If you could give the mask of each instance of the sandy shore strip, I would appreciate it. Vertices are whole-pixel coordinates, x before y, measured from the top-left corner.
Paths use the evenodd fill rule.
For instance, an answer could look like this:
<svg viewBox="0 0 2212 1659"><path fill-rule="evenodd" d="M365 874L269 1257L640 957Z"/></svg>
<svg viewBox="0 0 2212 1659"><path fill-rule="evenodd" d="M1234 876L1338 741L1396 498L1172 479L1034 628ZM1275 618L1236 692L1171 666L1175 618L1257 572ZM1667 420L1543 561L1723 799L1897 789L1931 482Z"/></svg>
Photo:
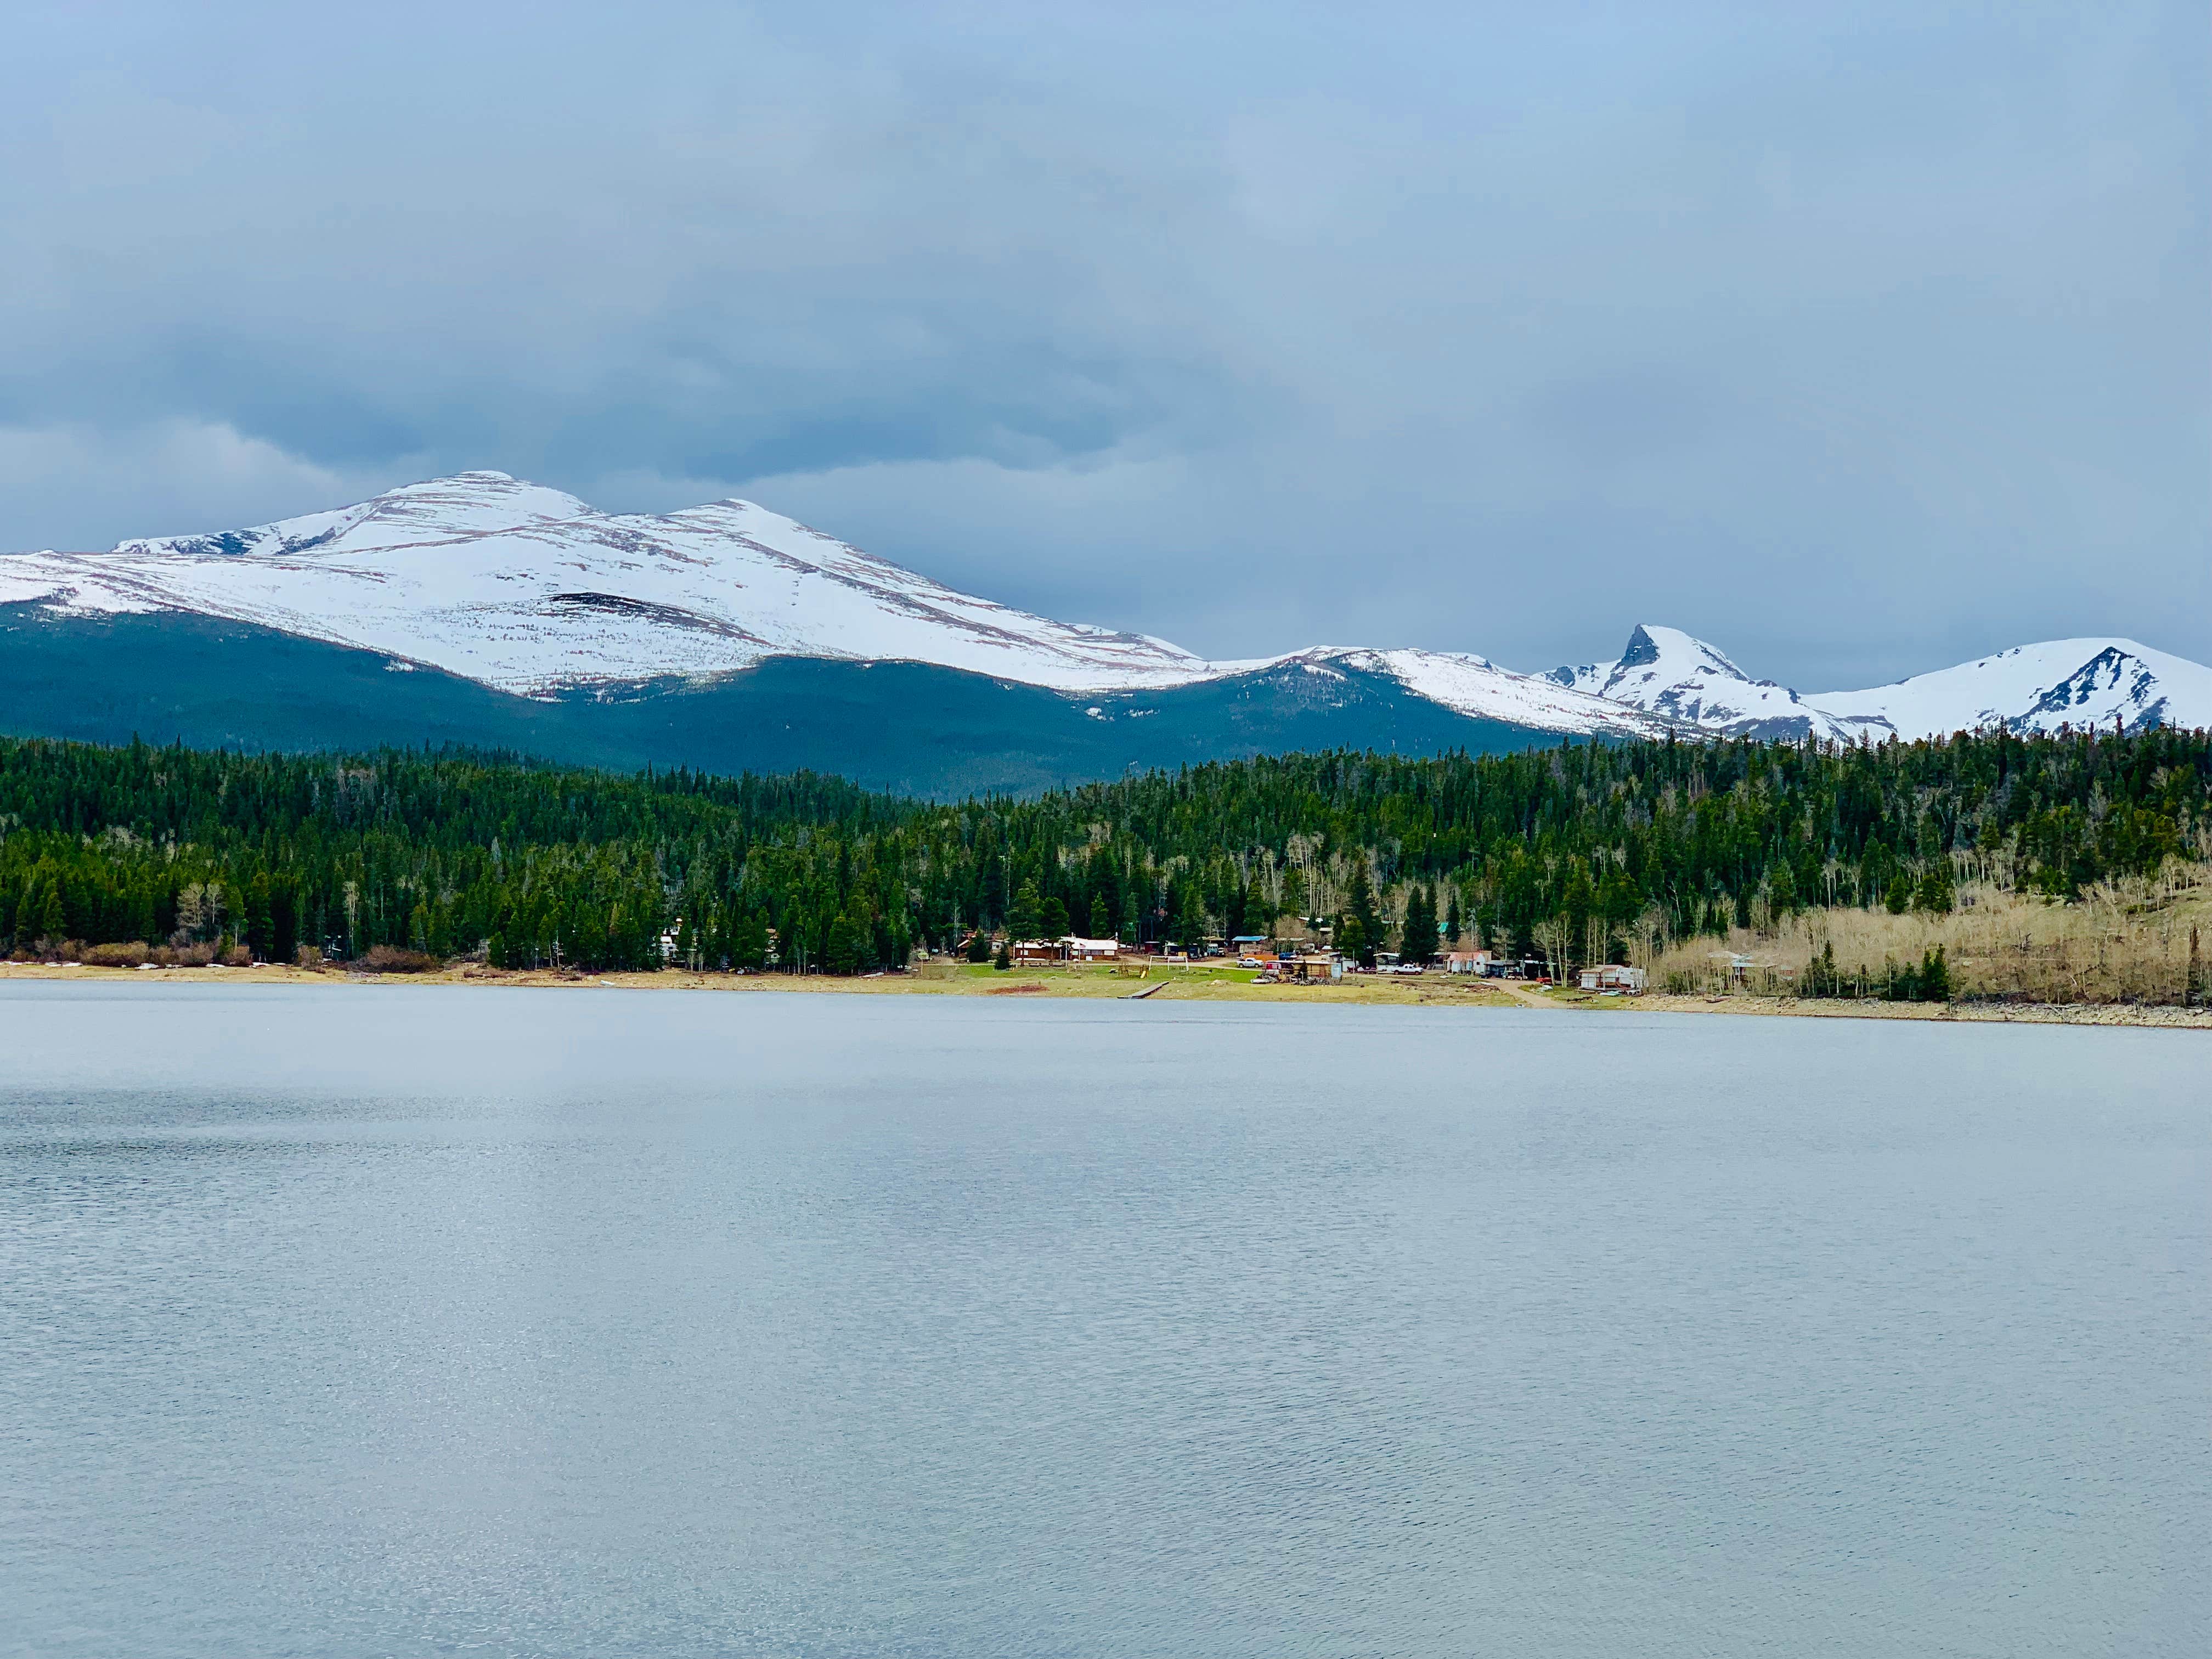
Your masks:
<svg viewBox="0 0 2212 1659"><path fill-rule="evenodd" d="M910 971L848 976L689 972L587 974L564 970L501 970L465 963L428 974L368 975L334 964L313 970L266 963L249 968L102 969L52 963L0 963L0 980L90 982L437 986L708 991L745 994L1018 996L1097 1000L1127 999L1140 991L1149 1001L1256 1001L1349 1006L1533 1007L1565 1013L1655 1012L1749 1016L2119 1026L2212 1030L2212 1010L2154 1006L1967 1002L1917 1004L1735 995L1601 997L1510 981L1465 980L1439 974L1403 978L1358 975L1332 985L1255 984L1249 969L1153 964L999 972L973 964L933 962Z"/></svg>

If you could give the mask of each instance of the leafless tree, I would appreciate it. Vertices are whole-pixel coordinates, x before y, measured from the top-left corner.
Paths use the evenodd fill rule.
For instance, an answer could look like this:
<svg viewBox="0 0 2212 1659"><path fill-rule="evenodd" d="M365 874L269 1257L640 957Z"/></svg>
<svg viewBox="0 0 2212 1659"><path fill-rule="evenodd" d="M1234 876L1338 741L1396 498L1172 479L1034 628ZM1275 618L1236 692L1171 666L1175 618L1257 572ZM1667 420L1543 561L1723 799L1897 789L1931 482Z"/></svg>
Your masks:
<svg viewBox="0 0 2212 1659"><path fill-rule="evenodd" d="M1536 922L1531 930L1534 941L1545 959L1550 977L1556 982L1563 981L1574 941L1575 930L1571 919L1564 913Z"/></svg>

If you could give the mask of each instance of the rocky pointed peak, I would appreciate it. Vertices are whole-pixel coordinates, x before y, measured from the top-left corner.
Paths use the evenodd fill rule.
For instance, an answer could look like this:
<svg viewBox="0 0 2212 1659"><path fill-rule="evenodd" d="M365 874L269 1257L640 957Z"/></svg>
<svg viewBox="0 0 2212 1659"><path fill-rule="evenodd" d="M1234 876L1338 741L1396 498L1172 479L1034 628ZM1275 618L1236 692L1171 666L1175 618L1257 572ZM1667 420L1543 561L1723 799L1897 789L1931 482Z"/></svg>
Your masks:
<svg viewBox="0 0 2212 1659"><path fill-rule="evenodd" d="M1715 647L1680 629L1657 625L1639 623L1632 631L1626 647L1614 666L1616 673L1644 667L1667 673L1687 672L1733 678L1759 684Z"/></svg>
<svg viewBox="0 0 2212 1659"><path fill-rule="evenodd" d="M1632 631L1626 646L1615 665L1623 669L1655 664L1659 660L1662 653L1658 646L1646 626L1639 623Z"/></svg>

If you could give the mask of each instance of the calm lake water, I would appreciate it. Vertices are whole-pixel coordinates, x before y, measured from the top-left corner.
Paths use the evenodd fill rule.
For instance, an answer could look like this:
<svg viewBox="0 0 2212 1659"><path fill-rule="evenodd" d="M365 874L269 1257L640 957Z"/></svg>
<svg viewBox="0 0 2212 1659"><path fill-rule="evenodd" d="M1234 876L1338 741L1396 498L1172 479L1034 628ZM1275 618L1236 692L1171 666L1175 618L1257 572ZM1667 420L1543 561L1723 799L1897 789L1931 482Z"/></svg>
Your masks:
<svg viewBox="0 0 2212 1659"><path fill-rule="evenodd" d="M2212 1629L2212 1044L2194 1033L1680 1017L654 993L10 984L0 995L0 1654L799 1654L2204 1655Z"/></svg>

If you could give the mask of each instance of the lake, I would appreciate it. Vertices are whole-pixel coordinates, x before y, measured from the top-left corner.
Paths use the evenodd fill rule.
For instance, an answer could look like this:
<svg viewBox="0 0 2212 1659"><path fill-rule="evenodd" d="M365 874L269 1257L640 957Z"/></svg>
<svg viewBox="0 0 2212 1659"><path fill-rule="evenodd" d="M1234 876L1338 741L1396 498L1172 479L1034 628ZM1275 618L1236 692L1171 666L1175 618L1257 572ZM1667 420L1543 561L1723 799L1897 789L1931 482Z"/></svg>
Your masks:
<svg viewBox="0 0 2212 1659"><path fill-rule="evenodd" d="M0 994L0 1654L205 1655L2203 1655L2212 1643L2212 1042L2192 1032L1680 1016L650 992L14 983Z"/></svg>

